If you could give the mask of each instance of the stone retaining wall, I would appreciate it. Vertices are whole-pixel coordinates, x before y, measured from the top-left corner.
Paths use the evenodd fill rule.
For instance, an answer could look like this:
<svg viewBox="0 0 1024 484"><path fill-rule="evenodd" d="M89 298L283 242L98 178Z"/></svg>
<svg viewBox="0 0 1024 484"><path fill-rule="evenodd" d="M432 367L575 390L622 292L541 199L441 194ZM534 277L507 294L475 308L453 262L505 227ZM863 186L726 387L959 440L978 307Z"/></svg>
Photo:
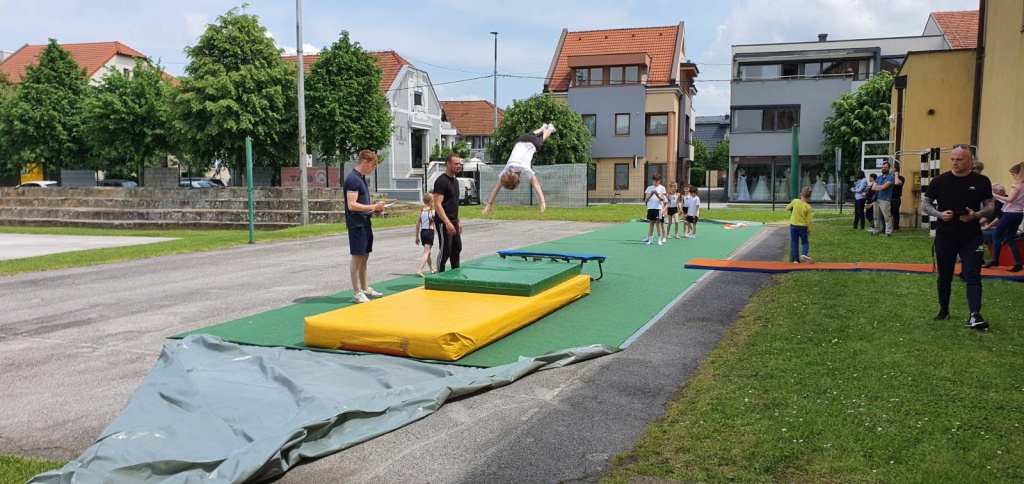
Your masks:
<svg viewBox="0 0 1024 484"><path fill-rule="evenodd" d="M88 187L84 188L32 188L26 189L0 188L0 226L67 226L109 228L173 229L248 229L248 197L246 188L151 188ZM261 187L254 189L254 224L257 229L279 229L300 225L301 213L300 188ZM339 223L343 221L344 207L341 188L308 188L308 214L310 223ZM402 211L401 205L395 205L390 212Z"/></svg>

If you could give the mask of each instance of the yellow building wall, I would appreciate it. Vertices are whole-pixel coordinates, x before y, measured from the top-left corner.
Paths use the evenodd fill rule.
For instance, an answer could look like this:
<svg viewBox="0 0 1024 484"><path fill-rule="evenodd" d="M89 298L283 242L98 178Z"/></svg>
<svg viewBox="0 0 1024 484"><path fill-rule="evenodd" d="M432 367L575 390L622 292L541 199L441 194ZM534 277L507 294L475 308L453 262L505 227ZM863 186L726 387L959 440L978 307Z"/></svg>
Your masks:
<svg viewBox="0 0 1024 484"><path fill-rule="evenodd" d="M907 76L907 86L904 91L903 124L901 147L903 166L902 175L906 178L900 211L902 215L901 226L920 227L920 156L911 153L939 146L947 151L956 143L969 143L972 111L975 64L975 52L971 50L953 50L951 51L919 52L909 55L898 74ZM943 153L941 172L949 170L948 154ZM897 105L897 90L893 89L891 103L894 115ZM890 139L894 141L896 124L892 122Z"/></svg>
<svg viewBox="0 0 1024 484"><path fill-rule="evenodd" d="M612 199L615 194L615 164L627 164L629 168L629 187L621 189L620 194L623 200L641 199L648 184L644 177L644 160L641 156L637 162L637 167L633 169L633 158L607 158L593 159L596 169L596 189L590 190L589 197L596 199Z"/></svg>
<svg viewBox="0 0 1024 484"><path fill-rule="evenodd" d="M677 113L679 109L679 100L677 94L670 92L648 92L645 98L645 112L650 113L659 113L670 112Z"/></svg>
<svg viewBox="0 0 1024 484"><path fill-rule="evenodd" d="M985 167L984 173L995 183L1011 184L1012 180L1008 172L1009 167L1024 160L1024 96L1021 92L1024 87L1024 17L1024 1L986 1L985 27L986 31L981 105L979 121L978 154Z"/></svg>

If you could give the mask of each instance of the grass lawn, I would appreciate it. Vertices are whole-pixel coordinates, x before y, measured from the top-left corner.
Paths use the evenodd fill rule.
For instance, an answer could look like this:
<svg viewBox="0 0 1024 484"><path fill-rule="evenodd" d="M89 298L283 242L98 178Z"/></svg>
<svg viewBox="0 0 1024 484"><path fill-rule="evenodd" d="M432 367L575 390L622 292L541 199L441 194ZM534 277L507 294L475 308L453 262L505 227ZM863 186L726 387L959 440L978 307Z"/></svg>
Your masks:
<svg viewBox="0 0 1024 484"><path fill-rule="evenodd" d="M1022 285L1014 282L984 281L984 314L993 326L987 333L964 329L967 314L963 283L954 281L951 308L954 318L941 323L930 320L937 311L934 276L887 273L802 273L774 276L775 284L761 289L749 302L741 317L687 385L669 402L664 417L650 425L634 450L616 458L614 470L604 481L618 484L642 475L688 482L1014 482L1024 480L1024 334L1019 309ZM811 255L821 261L931 262L931 238L924 231L902 231L887 239L851 229L851 217L819 223L811 238Z"/></svg>
<svg viewBox="0 0 1024 484"><path fill-rule="evenodd" d="M0 483L24 483L34 476L44 472L62 467L64 462L21 458L12 456L0 455Z"/></svg>

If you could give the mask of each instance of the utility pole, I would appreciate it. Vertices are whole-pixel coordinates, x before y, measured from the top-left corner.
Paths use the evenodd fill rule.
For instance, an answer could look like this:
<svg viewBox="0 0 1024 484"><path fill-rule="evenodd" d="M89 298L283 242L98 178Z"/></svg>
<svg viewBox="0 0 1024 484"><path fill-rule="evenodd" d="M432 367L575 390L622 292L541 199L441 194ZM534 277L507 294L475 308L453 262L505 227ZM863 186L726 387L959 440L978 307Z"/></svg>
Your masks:
<svg viewBox="0 0 1024 484"><path fill-rule="evenodd" d="M297 97L298 105L298 122L300 181L300 203L301 225L305 226L309 224L308 209L307 154L305 108L304 97L304 78L301 0L296 0L297 48L297 57L298 93Z"/></svg>
<svg viewBox="0 0 1024 484"><path fill-rule="evenodd" d="M493 97L494 110L493 129L496 130L498 122L497 88L497 60L498 38L497 40L498 32L493 30L491 33L494 37L494 60L493 83L494 88Z"/></svg>

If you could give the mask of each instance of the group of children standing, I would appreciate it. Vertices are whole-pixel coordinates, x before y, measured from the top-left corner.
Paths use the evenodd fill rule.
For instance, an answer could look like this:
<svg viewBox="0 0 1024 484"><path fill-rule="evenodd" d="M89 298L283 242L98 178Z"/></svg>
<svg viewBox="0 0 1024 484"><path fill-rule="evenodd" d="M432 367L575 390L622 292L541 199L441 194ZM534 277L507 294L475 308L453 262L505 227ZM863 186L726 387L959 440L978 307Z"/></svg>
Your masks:
<svg viewBox="0 0 1024 484"><path fill-rule="evenodd" d="M677 182L670 182L667 192L661 181L661 177L658 173L652 176L652 185L645 190L644 199L647 205L647 219L649 223L648 235L644 240L647 245L653 244L653 237L657 228L657 244L661 245L666 242L674 224L676 239L680 239L679 228L681 217L683 222L683 238L695 238L696 234L700 208L700 200L695 186L685 185L680 193Z"/></svg>

